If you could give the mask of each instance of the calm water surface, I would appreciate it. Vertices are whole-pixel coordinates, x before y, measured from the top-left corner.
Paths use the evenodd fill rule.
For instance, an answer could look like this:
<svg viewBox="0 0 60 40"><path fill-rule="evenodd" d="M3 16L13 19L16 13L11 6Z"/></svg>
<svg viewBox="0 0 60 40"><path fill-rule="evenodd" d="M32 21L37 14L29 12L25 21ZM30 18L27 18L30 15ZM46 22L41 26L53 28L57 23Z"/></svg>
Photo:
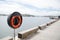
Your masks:
<svg viewBox="0 0 60 40"><path fill-rule="evenodd" d="M42 23L46 23L52 20L46 17L23 17L23 22L20 28L16 29L16 34L21 31L23 31L31 28L36 27L39 25L44 24ZM7 16L0 16L0 38L3 38L7 36L13 36L13 32L14 30L8 26L7 21Z"/></svg>

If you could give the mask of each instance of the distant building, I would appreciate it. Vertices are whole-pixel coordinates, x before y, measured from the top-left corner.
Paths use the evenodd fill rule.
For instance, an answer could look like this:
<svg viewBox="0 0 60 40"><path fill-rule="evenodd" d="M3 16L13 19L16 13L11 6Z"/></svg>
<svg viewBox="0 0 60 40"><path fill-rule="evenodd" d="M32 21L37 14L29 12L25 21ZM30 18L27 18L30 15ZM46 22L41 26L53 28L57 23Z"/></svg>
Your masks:
<svg viewBox="0 0 60 40"><path fill-rule="evenodd" d="M60 18L60 16L57 17Z"/></svg>

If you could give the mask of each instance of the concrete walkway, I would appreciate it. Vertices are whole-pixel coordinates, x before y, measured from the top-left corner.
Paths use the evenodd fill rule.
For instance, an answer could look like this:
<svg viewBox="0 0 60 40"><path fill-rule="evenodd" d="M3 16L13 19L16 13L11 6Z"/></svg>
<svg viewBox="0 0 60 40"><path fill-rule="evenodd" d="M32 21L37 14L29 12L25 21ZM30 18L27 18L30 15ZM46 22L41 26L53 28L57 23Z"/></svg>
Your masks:
<svg viewBox="0 0 60 40"><path fill-rule="evenodd" d="M35 34L30 37L29 37L23 40L60 40L60 20L56 22L49 26L47 26L47 28L43 30L39 30L38 33Z"/></svg>

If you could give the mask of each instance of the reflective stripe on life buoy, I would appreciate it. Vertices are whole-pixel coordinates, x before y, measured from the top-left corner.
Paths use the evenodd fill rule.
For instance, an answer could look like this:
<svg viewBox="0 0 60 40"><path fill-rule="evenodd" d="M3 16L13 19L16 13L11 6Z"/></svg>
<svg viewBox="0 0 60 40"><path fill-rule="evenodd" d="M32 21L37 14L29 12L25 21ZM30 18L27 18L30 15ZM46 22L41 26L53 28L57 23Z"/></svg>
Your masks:
<svg viewBox="0 0 60 40"><path fill-rule="evenodd" d="M20 22L22 21L20 17L21 16L13 16L11 19L11 24L14 28L18 28L21 24ZM14 20L16 20L17 19L18 23L16 24L14 24L15 21ZM15 19L15 18L16 18L16 19Z"/></svg>

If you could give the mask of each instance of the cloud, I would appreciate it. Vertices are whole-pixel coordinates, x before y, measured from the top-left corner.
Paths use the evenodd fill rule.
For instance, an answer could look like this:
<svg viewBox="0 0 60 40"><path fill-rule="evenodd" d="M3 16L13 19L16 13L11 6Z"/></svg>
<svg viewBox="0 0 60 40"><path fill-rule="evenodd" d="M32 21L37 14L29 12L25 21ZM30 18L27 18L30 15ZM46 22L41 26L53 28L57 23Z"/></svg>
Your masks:
<svg viewBox="0 0 60 40"><path fill-rule="evenodd" d="M17 3L9 2L7 5L6 3L0 4L1 5L0 8L0 13L5 14L10 14L15 11L17 11L21 13L22 14L26 13L27 14L31 13L30 14L34 13L32 14L37 13L32 10L24 7L24 6L16 4Z"/></svg>
<svg viewBox="0 0 60 40"><path fill-rule="evenodd" d="M6 1L4 0L0 0L1 1Z"/></svg>
<svg viewBox="0 0 60 40"><path fill-rule="evenodd" d="M18 11L22 13L23 15L24 13L28 14L41 15L49 15L53 14L51 15L56 14L60 12L60 4L59 0L2 0L4 1L0 1L0 12L3 12L4 10L4 13L9 13L7 14L14 12L14 11Z"/></svg>
<svg viewBox="0 0 60 40"><path fill-rule="evenodd" d="M60 8L59 6L60 2L59 4L60 1L58 0L59 1L55 0L5 0L7 1L11 1L15 2L22 3L35 6L35 7L42 8L46 7L44 8L49 7L53 7L58 8L56 7Z"/></svg>

